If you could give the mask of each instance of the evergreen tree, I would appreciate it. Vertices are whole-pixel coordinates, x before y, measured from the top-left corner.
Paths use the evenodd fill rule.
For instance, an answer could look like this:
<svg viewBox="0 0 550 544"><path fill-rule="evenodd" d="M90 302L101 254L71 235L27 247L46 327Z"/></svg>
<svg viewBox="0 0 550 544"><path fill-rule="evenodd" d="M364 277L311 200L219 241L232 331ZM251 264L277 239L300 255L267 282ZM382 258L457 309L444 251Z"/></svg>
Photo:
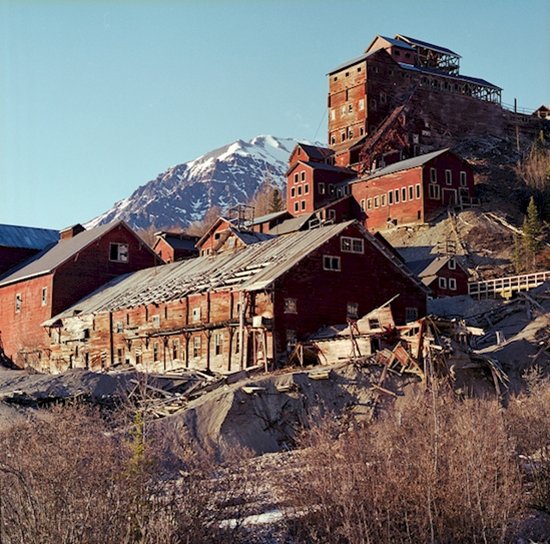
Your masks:
<svg viewBox="0 0 550 544"><path fill-rule="evenodd" d="M274 188L272 192L271 201L270 205L269 212L270 213L281 211L284 209L284 204L282 199L280 190L278 188Z"/></svg>
<svg viewBox="0 0 550 544"><path fill-rule="evenodd" d="M522 241L519 236L515 235L514 238L514 242L513 263L516 275L523 272L525 268L525 254L524 247Z"/></svg>
<svg viewBox="0 0 550 544"><path fill-rule="evenodd" d="M523 224L524 246L525 252L533 265L535 265L537 253L539 252L541 244L539 238L541 231L541 224L535 202L534 197L531 197L527 210L527 213Z"/></svg>

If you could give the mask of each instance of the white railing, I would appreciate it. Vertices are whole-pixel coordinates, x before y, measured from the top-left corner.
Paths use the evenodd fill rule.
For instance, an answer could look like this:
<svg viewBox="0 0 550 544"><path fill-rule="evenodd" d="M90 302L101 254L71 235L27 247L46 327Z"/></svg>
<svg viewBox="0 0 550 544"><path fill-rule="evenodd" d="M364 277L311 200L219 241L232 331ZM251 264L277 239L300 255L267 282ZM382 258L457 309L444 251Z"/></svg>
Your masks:
<svg viewBox="0 0 550 544"><path fill-rule="evenodd" d="M514 292L525 291L536 287L550 279L550 271L544 271L535 273L506 277L480 281L469 282L468 287L468 292L470 296L479 298L484 297L493 297L497 295L511 296Z"/></svg>

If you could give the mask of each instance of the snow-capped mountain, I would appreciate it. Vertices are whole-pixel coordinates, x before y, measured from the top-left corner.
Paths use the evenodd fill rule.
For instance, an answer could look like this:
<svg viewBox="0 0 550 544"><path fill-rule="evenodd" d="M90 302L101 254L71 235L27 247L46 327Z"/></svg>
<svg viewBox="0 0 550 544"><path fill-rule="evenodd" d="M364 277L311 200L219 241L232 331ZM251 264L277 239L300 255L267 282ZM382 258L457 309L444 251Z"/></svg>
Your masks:
<svg viewBox="0 0 550 544"><path fill-rule="evenodd" d="M184 227L194 221L202 219L207 210L213 206L219 206L224 210L237 204L249 201L262 183L268 182L282 188L285 182L285 172L288 167L288 157L298 141L293 139L259 135L248 142L240 140L205 154L192 161L174 166L139 188L127 198L115 203L113 207L89 222L86 226L88 228L122 219L134 228L143 229L152 226L159 229L174 226Z"/></svg>

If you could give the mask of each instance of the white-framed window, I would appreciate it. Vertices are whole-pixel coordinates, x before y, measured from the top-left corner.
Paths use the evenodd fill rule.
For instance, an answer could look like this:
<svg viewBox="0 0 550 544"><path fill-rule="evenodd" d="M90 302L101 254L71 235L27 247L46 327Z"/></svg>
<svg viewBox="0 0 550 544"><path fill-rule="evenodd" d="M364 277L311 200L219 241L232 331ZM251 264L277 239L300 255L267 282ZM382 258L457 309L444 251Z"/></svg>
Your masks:
<svg viewBox="0 0 550 544"><path fill-rule="evenodd" d="M318 190L319 194L324 195L326 190L325 183L323 182L319 182L318 185Z"/></svg>
<svg viewBox="0 0 550 544"><path fill-rule="evenodd" d="M342 252L364 254L364 239L360 238L343 236L340 238L341 244L341 248L340 248Z"/></svg>
<svg viewBox="0 0 550 544"><path fill-rule="evenodd" d="M15 296L15 313L19 313L21 312L22 304L22 297L21 293L17 293Z"/></svg>
<svg viewBox="0 0 550 544"><path fill-rule="evenodd" d="M438 185L430 184L429 187L429 198L435 200L440 200L440 186Z"/></svg>
<svg viewBox="0 0 550 544"><path fill-rule="evenodd" d="M292 187L291 190L291 197L294 198L295 196L296 190L295 192L295 187Z"/></svg>
<svg viewBox="0 0 550 544"><path fill-rule="evenodd" d="M454 278L449 278L448 281L448 286L450 290L456 290L457 288L456 279Z"/></svg>
<svg viewBox="0 0 550 544"><path fill-rule="evenodd" d="M419 199L420 199L421 193L421 188L420 184L417 184L416 187L416 198Z"/></svg>
<svg viewBox="0 0 550 544"><path fill-rule="evenodd" d="M41 306L46 306L47 304L47 287L43 287L41 290Z"/></svg>
<svg viewBox="0 0 550 544"><path fill-rule="evenodd" d="M294 182L297 183L298 183L299 178L299 174L297 173L295 173L294 176Z"/></svg>
<svg viewBox="0 0 550 544"><path fill-rule="evenodd" d="M365 199L361 199L360 203L360 207L362 211L365 211Z"/></svg>
<svg viewBox="0 0 550 544"><path fill-rule="evenodd" d="M358 107L359 111L363 111L364 110L365 102L363 98L361 98L358 103Z"/></svg>
<svg viewBox="0 0 550 544"><path fill-rule="evenodd" d="M306 183L304 186L304 194L309 194L309 184Z"/></svg>
<svg viewBox="0 0 550 544"><path fill-rule="evenodd" d="M358 310L359 306L357 302L348 302L347 305L347 317L350 318L356 319L358 316Z"/></svg>
<svg viewBox="0 0 550 544"><path fill-rule="evenodd" d="M221 333L218 333L214 334L214 355L218 356L222 354L223 350L223 334Z"/></svg>
<svg viewBox="0 0 550 544"><path fill-rule="evenodd" d="M460 185L463 186L467 186L467 175L465 171L460 171Z"/></svg>
<svg viewBox="0 0 550 544"><path fill-rule="evenodd" d="M307 201L303 200L301 202L301 209L304 210L306 209L306 202Z"/></svg>
<svg viewBox="0 0 550 544"><path fill-rule="evenodd" d="M398 204L400 200L399 197L399 189L395 189L394 194L394 200L396 204Z"/></svg>
<svg viewBox="0 0 550 544"><path fill-rule="evenodd" d="M372 208L372 198L368 198L370 199L367 199L367 210L371 210Z"/></svg>
<svg viewBox="0 0 550 544"><path fill-rule="evenodd" d="M194 336L193 341L193 358L199 358L201 355L201 337L199 336Z"/></svg>
<svg viewBox="0 0 550 544"><path fill-rule="evenodd" d="M405 320L407 323L418 320L418 309L415 307L406 307L405 312Z"/></svg>
<svg viewBox="0 0 550 544"><path fill-rule="evenodd" d="M297 195L300 196L302 195L302 187L301 185L297 187Z"/></svg>
<svg viewBox="0 0 550 544"><path fill-rule="evenodd" d="M153 315L151 319L153 327L156 328L160 328L160 315L156 314L158 315Z"/></svg>
<svg viewBox="0 0 550 544"><path fill-rule="evenodd" d="M451 270L455 270L456 268L456 262L453 257L448 262L448 268Z"/></svg>
<svg viewBox="0 0 550 544"><path fill-rule="evenodd" d="M116 333L122 333L124 329L123 323L122 321L118 321L117 323L116 321L115 329Z"/></svg>
<svg viewBox="0 0 550 544"><path fill-rule="evenodd" d="M407 198L407 188L405 187L403 187L401 191L401 198L402 202L406 202Z"/></svg>
<svg viewBox="0 0 550 544"><path fill-rule="evenodd" d="M117 262L127 263L129 258L128 244L124 243L120 243L112 242L111 244L110 242L109 259L110 261Z"/></svg>
<svg viewBox="0 0 550 544"><path fill-rule="evenodd" d="M388 194L388 203L389 205L393 205L393 191L389 191Z"/></svg>
<svg viewBox="0 0 550 544"><path fill-rule="evenodd" d="M386 195L385 193L381 195L381 207L387 206L386 205Z"/></svg>
<svg viewBox="0 0 550 544"><path fill-rule="evenodd" d="M324 255L323 258L323 269L329 271L341 271L341 261L340 257L336 256Z"/></svg>
<svg viewBox="0 0 550 544"><path fill-rule="evenodd" d="M447 281L445 277L439 277L438 280L438 284L439 288L444 289L448 288L447 287Z"/></svg>
<svg viewBox="0 0 550 544"><path fill-rule="evenodd" d="M373 200L374 204L374 208L379 208L379 198L377 195Z"/></svg>
<svg viewBox="0 0 550 544"><path fill-rule="evenodd" d="M200 321L201 317L201 309L200 307L196 307L192 309L192 320L193 322L197 322Z"/></svg>
<svg viewBox="0 0 550 544"><path fill-rule="evenodd" d="M284 313L287 314L297 314L297 299L293 298L285 298L284 301Z"/></svg>
<svg viewBox="0 0 550 544"><path fill-rule="evenodd" d="M179 341L178 339L174 339L172 345L172 359L175 360L179 359Z"/></svg>
<svg viewBox="0 0 550 544"><path fill-rule="evenodd" d="M445 172L445 181L446 185L452 185L452 172L450 169L446 169Z"/></svg>
<svg viewBox="0 0 550 544"><path fill-rule="evenodd" d="M297 212L299 211L299 202L294 202L294 211Z"/></svg>
<svg viewBox="0 0 550 544"><path fill-rule="evenodd" d="M330 209L329 211L328 209L328 219L331 220L335 220L336 218L336 211L334 209Z"/></svg>
<svg viewBox="0 0 550 544"><path fill-rule="evenodd" d="M409 186L409 201L412 201L414 198L414 186L410 185L412 186Z"/></svg>
<svg viewBox="0 0 550 544"><path fill-rule="evenodd" d="M430 168L430 182L435 183L437 182L437 170L434 168Z"/></svg>
<svg viewBox="0 0 550 544"><path fill-rule="evenodd" d="M301 181L305 181L305 171L302 171L301 174Z"/></svg>

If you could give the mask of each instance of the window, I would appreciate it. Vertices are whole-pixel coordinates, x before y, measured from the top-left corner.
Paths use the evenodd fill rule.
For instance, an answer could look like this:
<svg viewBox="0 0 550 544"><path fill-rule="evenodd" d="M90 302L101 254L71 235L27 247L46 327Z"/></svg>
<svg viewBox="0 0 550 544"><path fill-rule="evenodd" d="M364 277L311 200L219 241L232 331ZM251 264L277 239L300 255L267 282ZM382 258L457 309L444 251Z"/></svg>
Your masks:
<svg viewBox="0 0 550 544"><path fill-rule="evenodd" d="M200 307L196 307L192 309L192 320L193 322L197 322L200 321L201 317L201 309Z"/></svg>
<svg viewBox="0 0 550 544"><path fill-rule="evenodd" d="M358 103L358 107L359 111L363 111L364 109L364 98L360 99Z"/></svg>
<svg viewBox="0 0 550 544"><path fill-rule="evenodd" d="M456 280L455 278L449 278L448 281L448 286L450 290L456 290L457 287Z"/></svg>
<svg viewBox="0 0 550 544"><path fill-rule="evenodd" d="M294 204L294 211L297 212L299 211L299 204L300 203L296 202Z"/></svg>
<svg viewBox="0 0 550 544"><path fill-rule="evenodd" d="M299 174L297 173L295 173L294 176L294 182L297 183L298 183L299 178Z"/></svg>
<svg viewBox="0 0 550 544"><path fill-rule="evenodd" d="M370 199L367 199L367 209L370 210L372 209L372 198L368 198Z"/></svg>
<svg viewBox="0 0 550 544"><path fill-rule="evenodd" d="M298 186L297 189L297 195L300 196L302 195L302 186Z"/></svg>
<svg viewBox="0 0 550 544"><path fill-rule="evenodd" d="M452 171L448 169L446 169L445 172L445 181L447 185L452 185Z"/></svg>
<svg viewBox="0 0 550 544"><path fill-rule="evenodd" d="M234 343L234 352L235 354L239 353L240 347L239 341L240 337L238 332L237 332L233 335Z"/></svg>
<svg viewBox="0 0 550 544"><path fill-rule="evenodd" d="M15 296L15 313L20 313L22 305L22 295L19 293L18 292Z"/></svg>
<svg viewBox="0 0 550 544"><path fill-rule="evenodd" d="M285 298L284 301L284 313L289 314L297 314L297 299L293 298Z"/></svg>
<svg viewBox="0 0 550 544"><path fill-rule="evenodd" d="M467 176L465 171L461 171L460 174L460 185L463 186L467 186Z"/></svg>
<svg viewBox="0 0 550 544"><path fill-rule="evenodd" d="M439 288L444 289L448 288L447 287L447 281L445 277L440 277L439 276L438 281Z"/></svg>
<svg viewBox="0 0 550 544"><path fill-rule="evenodd" d="M365 209L365 199L361 199L360 203L360 207L363 212Z"/></svg>
<svg viewBox="0 0 550 544"><path fill-rule="evenodd" d="M336 117L335 112L335 110L333 109L330 110L330 117L332 118L330 119L334 121Z"/></svg>
<svg viewBox="0 0 550 544"><path fill-rule="evenodd" d="M342 236L340 240L341 240L341 248L340 248L342 252L351 253L355 253L364 254L364 240L361 238L350 237Z"/></svg>
<svg viewBox="0 0 550 544"><path fill-rule="evenodd" d="M347 305L347 317L350 318L356 319L358 316L358 303L356 302L348 302Z"/></svg>
<svg viewBox="0 0 550 544"><path fill-rule="evenodd" d="M295 187L292 187L291 190L291 197L294 198L295 196Z"/></svg>
<svg viewBox="0 0 550 544"><path fill-rule="evenodd" d="M305 181L305 171L302 171L301 174L301 181Z"/></svg>
<svg viewBox="0 0 550 544"><path fill-rule="evenodd" d="M416 187L416 198L419 199L420 197L420 184L417 184Z"/></svg>
<svg viewBox="0 0 550 544"><path fill-rule="evenodd" d="M179 340L175 339L173 340L172 349L172 359L175 360L179 359Z"/></svg>
<svg viewBox="0 0 550 544"><path fill-rule="evenodd" d="M414 188L411 184L411 186L409 186L409 200L413 200L414 198Z"/></svg>
<svg viewBox="0 0 550 544"><path fill-rule="evenodd" d="M324 255L323 258L323 269L329 271L339 271L341 270L341 266L340 257L334 256Z"/></svg>
<svg viewBox="0 0 550 544"><path fill-rule="evenodd" d="M430 168L430 182L435 183L437 182L437 172L435 168Z"/></svg>
<svg viewBox="0 0 550 544"><path fill-rule="evenodd" d="M386 193L382 194L380 198L381 200L381 207L387 206L386 205L386 194L384 194Z"/></svg>
<svg viewBox="0 0 550 544"><path fill-rule="evenodd" d="M196 335L193 339L193 358L199 358L201 354L201 337Z"/></svg>
<svg viewBox="0 0 550 544"><path fill-rule="evenodd" d="M399 204L399 191L397 188L394 192L394 197L396 205L398 202Z"/></svg>
<svg viewBox="0 0 550 544"><path fill-rule="evenodd" d="M383 92L381 92L380 95L380 103L382 104L386 104L387 100L387 97L385 93Z"/></svg>
<svg viewBox="0 0 550 544"><path fill-rule="evenodd" d="M47 302L47 287L43 287L41 291L41 306L46 306Z"/></svg>
<svg viewBox="0 0 550 544"><path fill-rule="evenodd" d="M416 321L418 318L418 309L415 307L406 307L405 312L405 321L408 323L412 321Z"/></svg>
<svg viewBox="0 0 550 544"><path fill-rule="evenodd" d="M153 327L155 328L159 328L160 326L160 315L153 315L151 319Z"/></svg>
<svg viewBox="0 0 550 544"><path fill-rule="evenodd" d="M429 198L432 199L439 200L440 198L440 189L439 185L430 184L429 187Z"/></svg>
<svg viewBox="0 0 550 544"><path fill-rule="evenodd" d="M388 201L389 205L392 205L393 203L393 193L394 192L390 191L388 193Z"/></svg>
<svg viewBox="0 0 550 544"><path fill-rule="evenodd" d="M336 139L335 136L331 136L331 144L335 144L336 143Z"/></svg>
<svg viewBox="0 0 550 544"><path fill-rule="evenodd" d="M119 365L123 364L123 353L124 353L122 348L117 348L117 362Z"/></svg>
<svg viewBox="0 0 550 544"><path fill-rule="evenodd" d="M156 341L153 345L153 361L156 362L158 361L159 351L157 342Z"/></svg>
<svg viewBox="0 0 550 544"><path fill-rule="evenodd" d="M214 335L214 354L217 356L222 354L223 339L223 335L220 333L218 333Z"/></svg>
<svg viewBox="0 0 550 544"><path fill-rule="evenodd" d="M119 322L116 323L115 329L116 333L122 333L123 331L123 323L119 321Z"/></svg>
<svg viewBox="0 0 550 544"><path fill-rule="evenodd" d="M403 187L401 191L401 198L402 202L406 202L407 198L407 188L405 187Z"/></svg>
<svg viewBox="0 0 550 544"><path fill-rule="evenodd" d="M291 347L295 346L297 342L297 338L296 331L292 330L286 330L286 335L287 347Z"/></svg>
<svg viewBox="0 0 550 544"><path fill-rule="evenodd" d="M304 194L308 194L309 192L309 184L305 184L304 187Z"/></svg>
<svg viewBox="0 0 550 544"><path fill-rule="evenodd" d="M136 347L135 356L135 362L137 366L141 365L142 361L142 356L141 347ZM88 368L88 353L86 353L86 368Z"/></svg>
<svg viewBox="0 0 550 544"><path fill-rule="evenodd" d="M319 194L324 195L326 190L325 183L323 182L319 182L318 186L318 190Z"/></svg>
<svg viewBox="0 0 550 544"><path fill-rule="evenodd" d="M347 133L343 132L341 134L341 140L342 142L346 140L346 134Z"/></svg>
<svg viewBox="0 0 550 544"><path fill-rule="evenodd" d="M301 203L301 209L304 210L305 210L306 206L306 201L302 200Z"/></svg>
<svg viewBox="0 0 550 544"><path fill-rule="evenodd" d="M377 103L375 99L371 99L370 102L371 109L374 111L376 111L377 107Z"/></svg>
<svg viewBox="0 0 550 544"><path fill-rule="evenodd" d="M128 263L128 244L120 243L110 243L110 252L109 257L110 261Z"/></svg>
<svg viewBox="0 0 550 544"><path fill-rule="evenodd" d="M375 197L374 198L374 208L379 208L379 197L377 196Z"/></svg>
<svg viewBox="0 0 550 544"><path fill-rule="evenodd" d="M448 262L448 268L451 270L455 270L456 268L456 261L454 259L450 259Z"/></svg>
<svg viewBox="0 0 550 544"><path fill-rule="evenodd" d="M335 220L336 218L336 211L332 209L330 210L328 210L328 219L331 220Z"/></svg>

